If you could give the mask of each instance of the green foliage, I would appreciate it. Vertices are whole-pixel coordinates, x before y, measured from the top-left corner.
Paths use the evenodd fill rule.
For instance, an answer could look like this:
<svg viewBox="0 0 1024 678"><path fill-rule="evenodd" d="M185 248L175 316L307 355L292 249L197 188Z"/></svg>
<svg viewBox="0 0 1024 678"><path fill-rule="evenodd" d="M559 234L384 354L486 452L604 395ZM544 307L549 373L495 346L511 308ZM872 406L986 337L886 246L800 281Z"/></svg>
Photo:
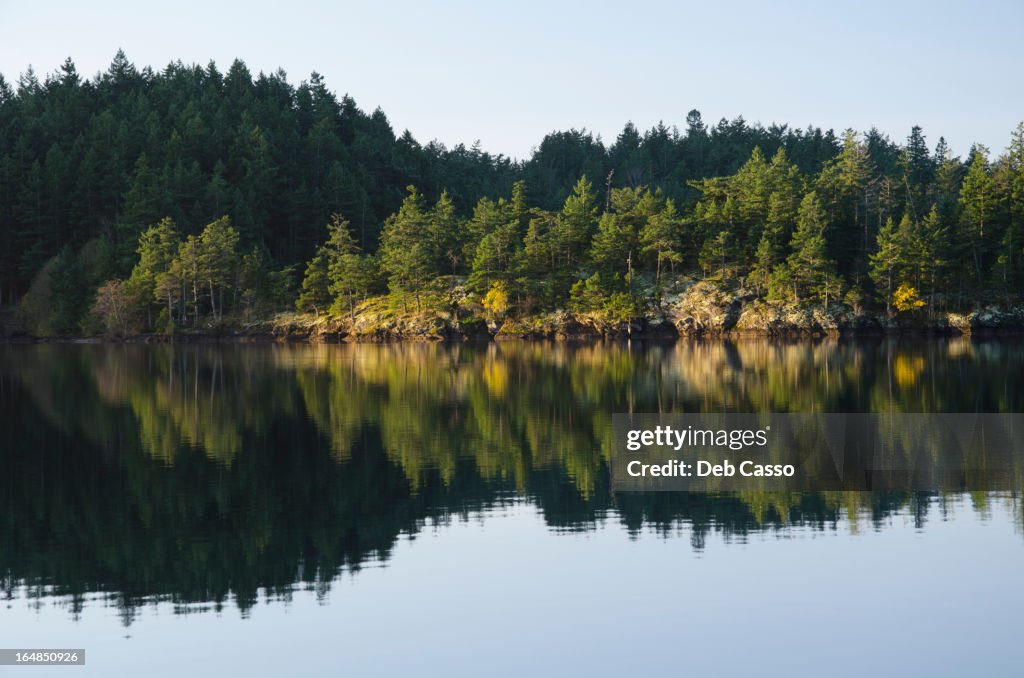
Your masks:
<svg viewBox="0 0 1024 678"><path fill-rule="evenodd" d="M707 238L701 248L698 261L706 276L715 269L724 277L728 277L735 273L735 248L730 232L725 229L712 236Z"/></svg>
<svg viewBox="0 0 1024 678"><path fill-rule="evenodd" d="M590 258L595 269L610 276L614 274L624 272L633 262L634 253L638 250L637 234L629 220L617 214L605 213L600 220L590 248Z"/></svg>
<svg viewBox="0 0 1024 678"><path fill-rule="evenodd" d="M599 273L606 295L618 284L628 294L637 274L660 291L666 269L745 282L759 295L815 302L835 299L849 285L891 306L892 292L904 281L936 306L1019 301L1024 277L1024 123L1015 130L1006 153L994 158L980 145L962 162L941 139L933 155L918 127L899 145L874 129L861 133L749 125L741 118L709 126L692 110L681 133L660 124L644 132L629 123L610 145L578 129L552 133L521 163L461 145L420 144L408 133L396 136L383 112L363 113L350 98L333 95L319 74L295 87L280 73L254 77L240 60L227 73L175 63L160 71L138 70L120 53L108 72L90 81L79 77L70 61L42 83L34 75L0 95L0 181L6 189L0 208L0 305L24 296L20 317L39 332L75 332L99 285L123 277L142 327L156 329L160 311L176 327L224 322L233 313L251 317L289 306L293 272L305 272L297 304L303 310L348 312L385 283L396 303L437 290L467 289L481 296L501 282L516 313L562 308L575 284ZM319 224L333 224L324 245ZM349 220L337 229L338 212Z"/></svg>
<svg viewBox="0 0 1024 678"><path fill-rule="evenodd" d="M606 298L605 290L600 273L596 273L585 280L577 280L570 289L570 309L579 313L586 313L598 310L604 305Z"/></svg>
<svg viewBox="0 0 1024 678"><path fill-rule="evenodd" d="M644 309L639 299L629 291L625 283L620 276L604 277L598 272L584 280L577 281L570 290L570 309L577 313L586 314L595 314L613 326L622 326L641 316Z"/></svg>
<svg viewBox="0 0 1024 678"><path fill-rule="evenodd" d="M870 227L866 205L869 201L868 189L874 170L867 145L859 141L854 130L845 130L840 155L825 165L815 182L815 188L826 214L827 221L826 232L830 255L836 259L839 271L849 274L859 274L864 271L872 244L868 235Z"/></svg>
<svg viewBox="0 0 1024 678"><path fill-rule="evenodd" d="M771 285L776 291L790 287L793 299L820 301L825 304L838 299L842 291L842 281L837 272L835 262L827 256L825 237L825 215L816 193L812 191L806 195L801 203L797 218L797 223L790 245L791 253L785 263L785 272L780 273L781 278ZM782 277L787 284L782 285Z"/></svg>
<svg viewBox="0 0 1024 678"><path fill-rule="evenodd" d="M69 246L65 246L55 259L55 263L49 275L50 307L47 327L55 334L68 334L78 331L82 312L82 307L86 299L83 273L78 259Z"/></svg>
<svg viewBox="0 0 1024 678"><path fill-rule="evenodd" d="M312 312L319 314L329 308L333 299L330 289L330 279L327 253L321 248L307 264L300 293L296 301L296 307L299 311Z"/></svg>
<svg viewBox="0 0 1024 678"><path fill-rule="evenodd" d="M479 292L489 288L493 281L500 281L509 284L514 273L514 264L518 258L521 247L518 235L518 223L512 222L499 226L482 237L475 249L469 281L469 287Z"/></svg>
<svg viewBox="0 0 1024 678"><path fill-rule="evenodd" d="M557 265L558 252L556 227L556 218L549 214L544 214L531 219L523 241L523 246L515 265L517 286L527 298L527 307L532 307L535 301L547 306L554 306L564 299L562 291L572 280L571 274Z"/></svg>
<svg viewBox="0 0 1024 678"><path fill-rule="evenodd" d="M650 216L640 232L640 243L644 253L654 257L655 263L656 280L660 286L663 267L666 262L673 267L683 261L683 251L682 234L683 224L676 209L675 202L669 198L662 210Z"/></svg>
<svg viewBox="0 0 1024 678"><path fill-rule="evenodd" d="M990 236L993 227L992 220L995 205L994 184L990 174L986 148L982 147L975 147L960 191L961 223L960 235L970 254L976 281L981 284L991 245L990 238L986 236L986 227Z"/></svg>
<svg viewBox="0 0 1024 678"><path fill-rule="evenodd" d="M141 234L139 237L137 249L138 259L127 282L134 296L148 306L154 301L161 302L156 293L157 277L169 269L180 246L180 237L172 219L164 218Z"/></svg>
<svg viewBox="0 0 1024 678"><path fill-rule="evenodd" d="M161 216L161 206L164 195L156 173L151 167L146 153L142 152L135 163L134 172L125 196L124 204L119 225L119 238L122 245L121 250L122 258L127 261L133 254L140 235L145 227L156 222Z"/></svg>
<svg viewBox="0 0 1024 678"><path fill-rule="evenodd" d="M263 248L255 247L241 258L238 283L239 297L238 310L246 320L265 317L271 312L290 307L295 299L294 278L294 266L287 266L275 270L271 261Z"/></svg>
<svg viewBox="0 0 1024 678"><path fill-rule="evenodd" d="M224 315L225 290L229 290L230 295L238 292L239 234L231 225L230 218L225 216L207 225L199 237L197 253L198 259L198 268L197 277L201 277L209 293L210 308L216 320L222 320Z"/></svg>
<svg viewBox="0 0 1024 678"><path fill-rule="evenodd" d="M554 233L554 239L557 250L559 263L569 271L583 263L584 254L590 246L598 213L597 201L591 184L584 175L576 184L571 195L567 198L559 215Z"/></svg>
<svg viewBox="0 0 1024 678"><path fill-rule="evenodd" d="M640 317L643 311L642 306L639 302L636 297L625 292L617 291L610 294L604 305L603 309L608 320L614 325L624 325Z"/></svg>
<svg viewBox="0 0 1024 678"><path fill-rule="evenodd" d="M415 296L418 310L421 310L421 294L439 271L434 267L437 261L432 216L425 206L423 198L414 187L410 186L406 198L397 214L391 216L385 223L381 238L380 262L382 271L387 277L389 290L400 300L411 294Z"/></svg>
<svg viewBox="0 0 1024 678"><path fill-rule="evenodd" d="M902 235L903 231L897 228L890 217L877 235L877 250L871 257L871 278L875 285L886 300L887 310L890 310L890 299L900 271L906 256L905 245Z"/></svg>
<svg viewBox="0 0 1024 678"><path fill-rule="evenodd" d="M444 190L429 215L429 239L427 245L433 260L433 266L436 271L448 271L454 275L464 269L466 263L463 248L464 237L462 220L456 216L455 207L450 195Z"/></svg>
<svg viewBox="0 0 1024 678"><path fill-rule="evenodd" d="M334 210L349 214L361 248L375 249L381 219L399 207L402 187L415 180L426 186L447 186L455 206L470 204L483 195L509 192L521 168L509 159L462 146L449 149L439 144L420 145L410 138L396 136L383 112L362 112L351 98L333 95L318 75L315 82L289 83L283 71L254 75L238 60L226 77L212 64L205 68L176 61L163 68L139 70L121 53L109 70L93 79L77 77L65 80L60 73L0 94L0 183L6 188L0 214L0 301L23 294L40 268L66 244L76 251L86 242L103 234L116 245L116 273L124 275L132 268L137 236L165 215L188 227L210 223L225 214L231 217L245 250L263 245L274 260L294 265L309 259L320 227Z"/></svg>

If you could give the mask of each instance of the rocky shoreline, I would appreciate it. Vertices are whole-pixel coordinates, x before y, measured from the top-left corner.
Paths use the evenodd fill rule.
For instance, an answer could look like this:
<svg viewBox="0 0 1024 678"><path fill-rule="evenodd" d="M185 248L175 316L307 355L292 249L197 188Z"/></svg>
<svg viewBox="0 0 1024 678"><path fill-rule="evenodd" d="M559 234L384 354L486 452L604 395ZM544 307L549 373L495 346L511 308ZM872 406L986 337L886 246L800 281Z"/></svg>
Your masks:
<svg viewBox="0 0 1024 678"><path fill-rule="evenodd" d="M166 334L141 334L124 337L51 337L7 336L7 341L38 342L54 341L77 342L117 341L150 343L173 342L263 342L358 343L546 340L551 341L587 341L607 339L637 339L667 341L679 339L756 337L807 338L834 336L923 335L979 335L1024 333L1024 306L986 306L967 312L918 312L891 316L882 311L856 311L846 304L800 305L767 302L743 290L728 291L702 281L648 306L653 310L629 322L613 321L601 313L581 313L562 310L496 321L482 317L482 310L469 304L421 312L399 311L380 298L360 304L353 317L286 313L267 320L226 322L219 326L207 325Z"/></svg>

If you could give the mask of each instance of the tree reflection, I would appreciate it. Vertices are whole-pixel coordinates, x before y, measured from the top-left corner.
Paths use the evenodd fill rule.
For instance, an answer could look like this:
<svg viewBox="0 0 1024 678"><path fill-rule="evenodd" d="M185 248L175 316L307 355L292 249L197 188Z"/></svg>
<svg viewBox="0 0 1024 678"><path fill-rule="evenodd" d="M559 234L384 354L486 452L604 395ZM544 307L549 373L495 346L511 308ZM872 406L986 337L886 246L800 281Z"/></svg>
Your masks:
<svg viewBox="0 0 1024 678"><path fill-rule="evenodd" d="M415 533L425 525L520 500L536 505L551 528L581 531L611 519L636 535L648 528L669 537L684 532L698 549L712 533L731 538L797 526L820 530L881 528L894 512L906 512L923 527L930 511L950 511L953 493L611 493L608 470L612 412L1022 411L1024 352L1018 343L954 341L695 342L653 347L516 343L480 346L401 345L231 346L44 345L0 347L0 462L0 500L7 509L0 525L0 565L7 594L25 585L37 596L70 596L73 613L91 591L110 595L131 620L135 606L151 600L251 607L261 592L284 598L299 585L325 593L338 572L388 557L399 535ZM1021 524L1019 494L972 493L969 504L979 511L1010 510Z"/></svg>

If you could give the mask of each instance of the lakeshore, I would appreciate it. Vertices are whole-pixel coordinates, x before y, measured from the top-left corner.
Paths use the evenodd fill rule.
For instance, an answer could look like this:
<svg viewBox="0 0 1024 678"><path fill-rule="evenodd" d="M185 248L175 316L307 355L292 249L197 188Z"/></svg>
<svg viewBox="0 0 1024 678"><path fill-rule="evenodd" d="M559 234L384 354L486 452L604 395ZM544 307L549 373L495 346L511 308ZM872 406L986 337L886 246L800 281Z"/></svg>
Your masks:
<svg viewBox="0 0 1024 678"><path fill-rule="evenodd" d="M902 335L945 336L1005 335L1024 333L1024 305L982 306L973 310L890 314L882 310L855 309L845 303L801 304L768 302L741 288L730 290L707 280L678 285L682 291L647 297L646 311L634 317L622 318L607 313L560 309L548 312L498 318L486 312L473 296L461 290L447 297L429 296L423 309L397 304L384 295L361 302L349 314L286 312L263 318L229 316L215 322L205 319L193 326L179 326L168 331L40 336L12 327L0 334L9 341L39 342L52 341L79 342L119 341L153 343L170 342L265 342L354 343L494 341L538 340L543 341L584 341L633 339L656 341L709 338L799 338Z"/></svg>

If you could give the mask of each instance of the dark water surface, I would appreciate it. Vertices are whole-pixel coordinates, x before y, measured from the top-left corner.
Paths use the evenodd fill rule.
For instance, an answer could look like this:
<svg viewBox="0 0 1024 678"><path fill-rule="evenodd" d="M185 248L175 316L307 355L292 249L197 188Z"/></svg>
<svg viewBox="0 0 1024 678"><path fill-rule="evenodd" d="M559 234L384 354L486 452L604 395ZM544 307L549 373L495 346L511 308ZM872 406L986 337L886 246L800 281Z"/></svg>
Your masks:
<svg viewBox="0 0 1024 678"><path fill-rule="evenodd" d="M1020 491L905 493L612 493L608 469L614 412L1024 412L1024 343L962 339L680 343L667 346L546 344L349 346L0 346L0 647L85 647L86 667L0 668L4 675L384 675L612 675L635 671L696 675L1020 675L1024 652L1019 631L1024 599L1024 514Z"/></svg>

